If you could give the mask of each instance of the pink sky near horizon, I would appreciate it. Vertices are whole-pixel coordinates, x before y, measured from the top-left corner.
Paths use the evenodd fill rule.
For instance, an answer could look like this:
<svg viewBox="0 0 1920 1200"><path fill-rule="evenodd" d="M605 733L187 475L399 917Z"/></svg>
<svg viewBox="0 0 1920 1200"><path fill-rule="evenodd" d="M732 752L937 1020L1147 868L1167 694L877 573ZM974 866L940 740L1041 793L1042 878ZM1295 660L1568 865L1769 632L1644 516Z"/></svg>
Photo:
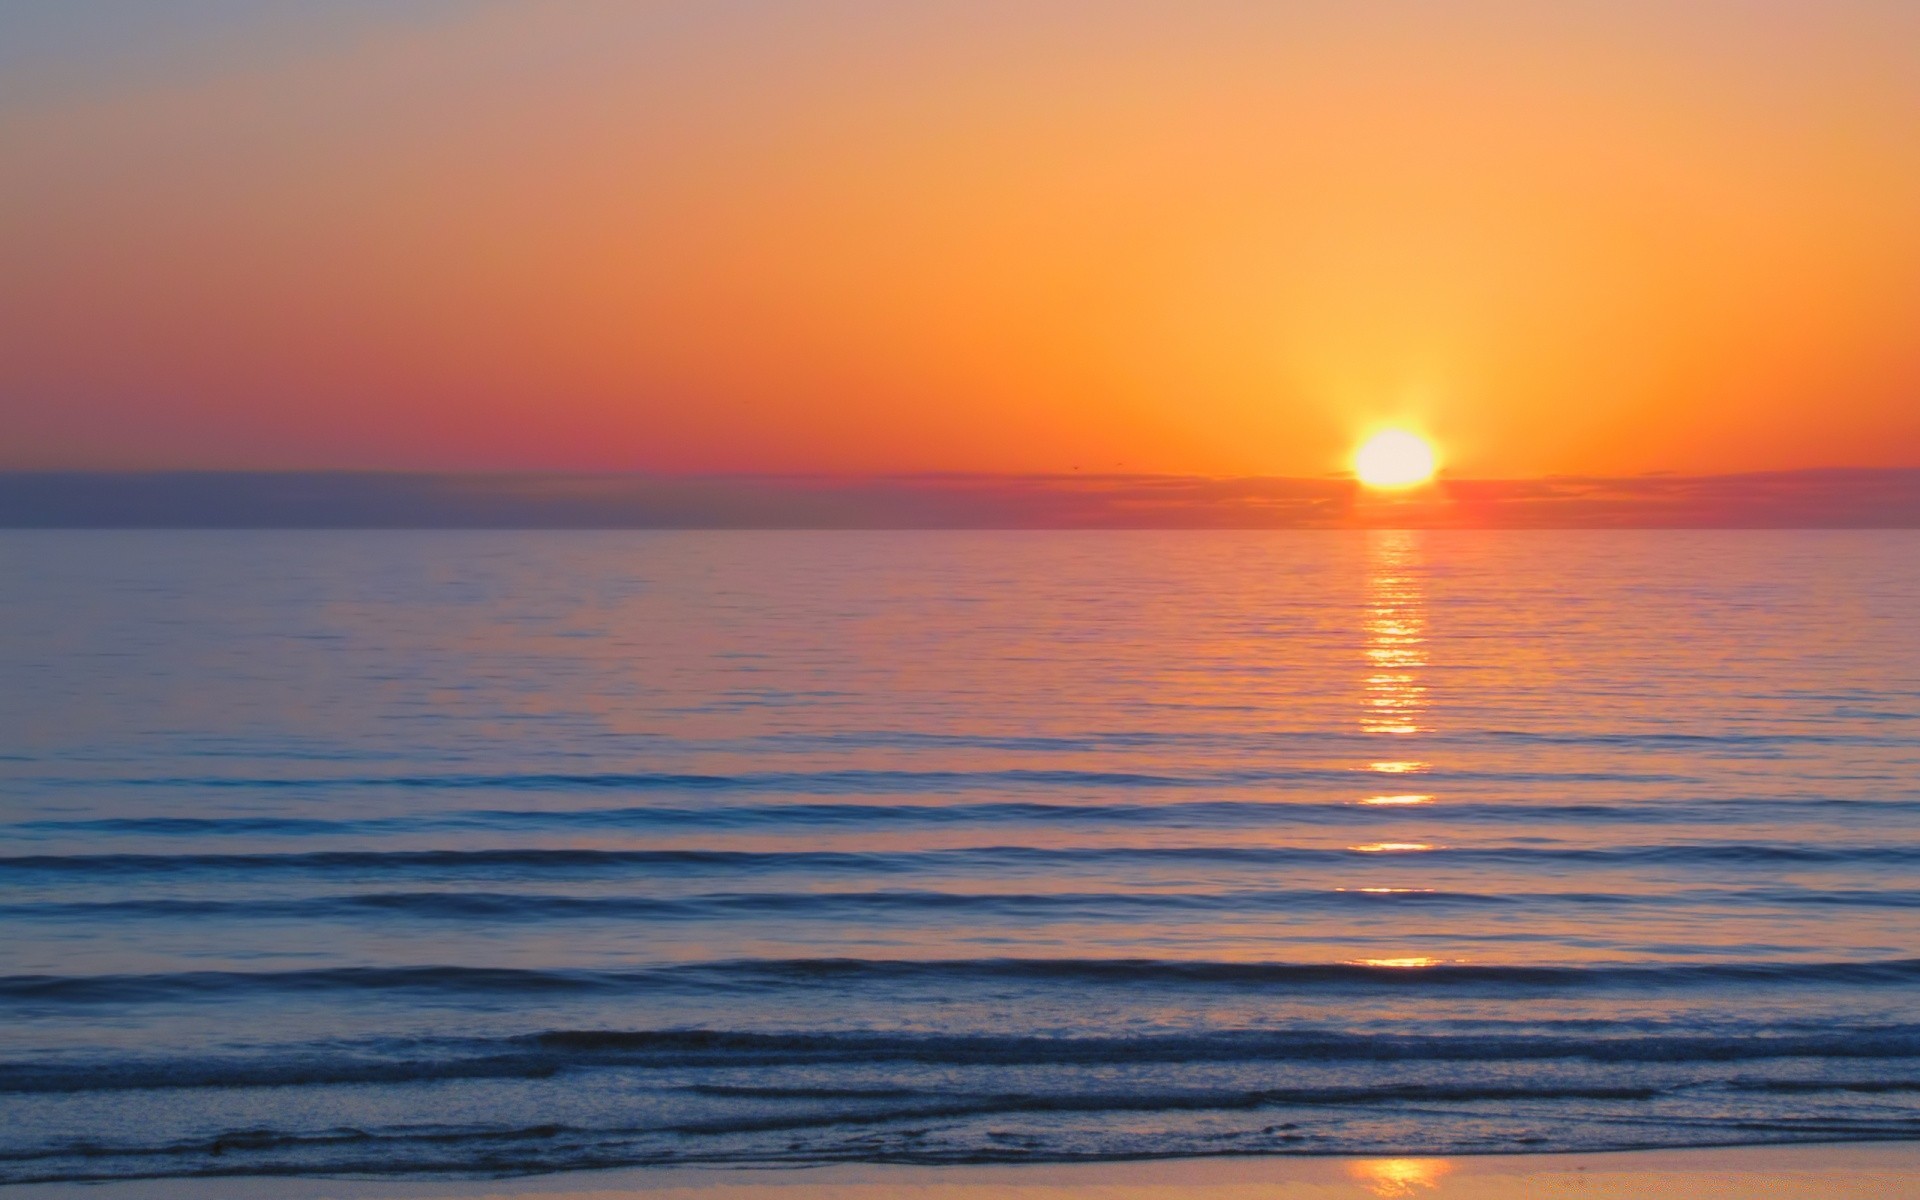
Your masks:
<svg viewBox="0 0 1920 1200"><path fill-rule="evenodd" d="M1788 4L1203 2L649 3L244 5L223 0L105 0L90 15L0 13L0 154L11 176L0 231L0 468L314 468L731 471L1105 471L1310 476L1341 470L1361 435L1392 422L1432 435L1456 476L1920 465L1920 8L1887 0Z"/></svg>

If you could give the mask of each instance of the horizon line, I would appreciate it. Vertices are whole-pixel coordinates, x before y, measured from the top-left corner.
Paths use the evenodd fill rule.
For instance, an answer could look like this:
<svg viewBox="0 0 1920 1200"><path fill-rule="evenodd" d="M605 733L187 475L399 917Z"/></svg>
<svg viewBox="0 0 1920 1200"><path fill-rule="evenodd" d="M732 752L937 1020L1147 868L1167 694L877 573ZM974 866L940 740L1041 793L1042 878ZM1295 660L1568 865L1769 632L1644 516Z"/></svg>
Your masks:
<svg viewBox="0 0 1920 1200"><path fill-rule="evenodd" d="M140 528L703 529L1760 528L1920 528L1920 467L1819 467L1715 474L1562 475L1512 478L1441 477L1401 491L1369 490L1350 475L1292 476L1090 473L897 472L893 473L327 470L65 469L0 471L0 529Z"/></svg>

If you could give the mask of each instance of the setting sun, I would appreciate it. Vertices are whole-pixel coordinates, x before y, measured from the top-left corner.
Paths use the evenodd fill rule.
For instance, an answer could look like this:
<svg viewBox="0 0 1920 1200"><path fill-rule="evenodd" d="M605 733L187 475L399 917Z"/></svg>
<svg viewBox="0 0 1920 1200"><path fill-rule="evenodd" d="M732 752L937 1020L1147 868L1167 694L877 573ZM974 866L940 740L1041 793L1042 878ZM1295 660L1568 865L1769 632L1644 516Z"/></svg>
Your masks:
<svg viewBox="0 0 1920 1200"><path fill-rule="evenodd" d="M1890 868L1920 861L1920 619L1920 497L1920 0L1104 0L570 0L0 0L0 682L0 949L0 1183L185 1194L378 1200L430 1183L442 1199L528 1199L1391 1200L1919 1198L1920 1098L1920 908Z"/></svg>
<svg viewBox="0 0 1920 1200"><path fill-rule="evenodd" d="M1367 486L1379 488L1411 487L1426 482L1434 475L1437 465L1435 451L1426 440L1404 430L1390 429L1371 436L1356 452L1354 464L1357 477Z"/></svg>

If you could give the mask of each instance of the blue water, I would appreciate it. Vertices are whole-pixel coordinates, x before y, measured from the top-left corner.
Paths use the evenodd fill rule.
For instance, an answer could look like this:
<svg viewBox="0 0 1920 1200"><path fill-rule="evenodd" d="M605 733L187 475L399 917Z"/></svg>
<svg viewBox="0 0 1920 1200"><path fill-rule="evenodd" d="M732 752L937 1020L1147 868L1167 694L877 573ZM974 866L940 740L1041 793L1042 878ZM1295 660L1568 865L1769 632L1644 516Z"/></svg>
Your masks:
<svg viewBox="0 0 1920 1200"><path fill-rule="evenodd" d="M1920 534L1908 532L1092 533L13 533L0 537L0 1181L255 1173L483 1174L658 1163L962 1162L1241 1153L1442 1154L1920 1136Z"/></svg>

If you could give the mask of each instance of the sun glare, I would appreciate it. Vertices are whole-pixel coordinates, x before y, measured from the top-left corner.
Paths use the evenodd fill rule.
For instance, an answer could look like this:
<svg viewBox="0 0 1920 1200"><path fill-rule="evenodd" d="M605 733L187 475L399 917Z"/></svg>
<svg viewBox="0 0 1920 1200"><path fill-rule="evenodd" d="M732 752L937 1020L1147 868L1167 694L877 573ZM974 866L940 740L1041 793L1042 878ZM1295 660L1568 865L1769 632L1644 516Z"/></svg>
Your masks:
<svg viewBox="0 0 1920 1200"><path fill-rule="evenodd" d="M1443 1159L1388 1159L1356 1162L1349 1165L1348 1170L1351 1177L1379 1197L1410 1197L1439 1187L1440 1181L1452 1170L1452 1163Z"/></svg>
<svg viewBox="0 0 1920 1200"><path fill-rule="evenodd" d="M1432 479L1437 465L1434 449L1425 439L1404 430L1390 429L1371 436L1356 452L1354 463L1357 476L1367 486L1378 488L1399 488L1415 486Z"/></svg>

